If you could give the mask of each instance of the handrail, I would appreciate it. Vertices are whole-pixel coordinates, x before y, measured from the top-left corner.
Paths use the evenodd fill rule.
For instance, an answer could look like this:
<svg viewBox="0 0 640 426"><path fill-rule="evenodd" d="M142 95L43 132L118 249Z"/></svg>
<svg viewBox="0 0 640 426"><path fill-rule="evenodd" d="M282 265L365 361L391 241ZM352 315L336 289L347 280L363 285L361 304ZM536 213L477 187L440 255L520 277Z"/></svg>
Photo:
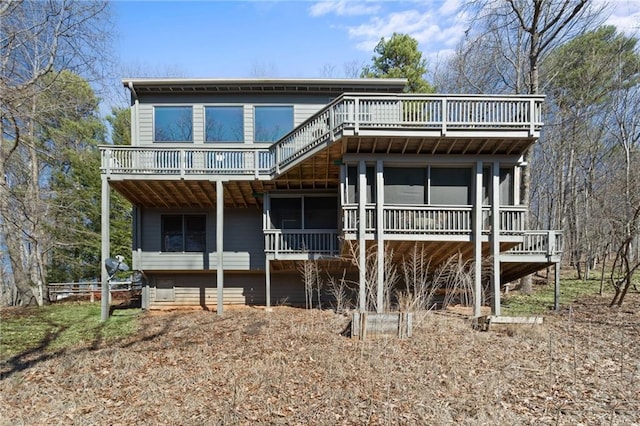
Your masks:
<svg viewBox="0 0 640 426"><path fill-rule="evenodd" d="M315 230L313 229L263 229L265 240L265 253L280 254L289 254L308 253L329 255L333 256L338 254L339 250L338 230L332 229Z"/></svg>
<svg viewBox="0 0 640 426"><path fill-rule="evenodd" d="M524 236L524 241L520 244L506 251L505 254L514 255L523 255L540 254L548 256L557 256L562 254L563 248L563 236L562 231L550 230L546 231L525 231Z"/></svg>
<svg viewBox="0 0 640 426"><path fill-rule="evenodd" d="M138 146L101 146L101 169L103 173L162 174L208 174L212 173L229 174L233 173L275 176L284 168L315 148L327 142L335 141L344 130L350 129L357 133L364 129L440 129L443 135L452 130L489 129L507 129L528 130L531 136L542 127L542 105L544 95L451 95L399 94L346 94L340 96L267 148L252 146L235 147L225 146L160 147ZM154 158L155 152L167 156L158 160Z"/></svg>

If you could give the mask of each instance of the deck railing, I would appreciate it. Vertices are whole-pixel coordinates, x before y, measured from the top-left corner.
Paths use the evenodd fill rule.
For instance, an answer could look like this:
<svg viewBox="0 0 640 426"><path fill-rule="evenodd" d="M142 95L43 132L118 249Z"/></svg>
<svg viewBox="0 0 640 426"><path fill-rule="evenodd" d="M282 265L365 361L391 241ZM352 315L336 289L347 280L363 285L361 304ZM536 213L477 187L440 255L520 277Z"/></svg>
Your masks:
<svg viewBox="0 0 640 426"><path fill-rule="evenodd" d="M350 129L357 133L362 129L375 130L428 130L441 129L443 136L449 130L526 130L532 135L542 127L542 108L543 96L468 96L448 95L444 96L399 94L395 95L345 94L335 100L268 148L258 146L228 147L213 146L183 147L161 147L104 146L100 147L102 159L101 171L108 174L173 174L177 175L202 174L240 174L273 175L318 146L336 139L343 130Z"/></svg>
<svg viewBox="0 0 640 426"><path fill-rule="evenodd" d="M276 255L283 254L310 253L334 256L339 254L338 230L301 230L287 229L281 230L277 230L264 230L265 238L265 253L275 254Z"/></svg>
<svg viewBox="0 0 640 426"><path fill-rule="evenodd" d="M472 233L473 215L473 206L444 206L422 205L384 205L384 232L391 234L438 234L443 235L468 234ZM500 206L500 232L505 235L519 234L525 231L524 220L526 212L526 206ZM358 231L359 215L358 206L354 204L343 205L343 232L353 233ZM374 204L367 204L365 208L366 220L366 232L375 232L376 226L376 208ZM491 232L491 212L490 207L483 207L483 232Z"/></svg>
<svg viewBox="0 0 640 426"><path fill-rule="evenodd" d="M563 236L561 231L552 231L526 231L524 235L524 241L520 244L508 250L505 254L514 255L535 255L558 256L562 254L563 244Z"/></svg>
<svg viewBox="0 0 640 426"><path fill-rule="evenodd" d="M384 232L392 234L406 234L410 233L439 234L447 235L456 234L467 234L471 232L472 228L472 206L384 206Z"/></svg>

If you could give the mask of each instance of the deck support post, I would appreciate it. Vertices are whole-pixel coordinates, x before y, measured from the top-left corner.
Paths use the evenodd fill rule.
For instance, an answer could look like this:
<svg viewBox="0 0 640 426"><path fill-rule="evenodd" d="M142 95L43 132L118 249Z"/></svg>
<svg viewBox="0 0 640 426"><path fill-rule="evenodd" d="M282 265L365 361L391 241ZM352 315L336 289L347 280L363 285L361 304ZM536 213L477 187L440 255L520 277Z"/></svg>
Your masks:
<svg viewBox="0 0 640 426"><path fill-rule="evenodd" d="M366 163L361 159L358 164L358 171L359 175L358 182L358 247L359 253L358 257L359 275L359 311L365 314L367 305L366 296L366 243L365 239L366 227Z"/></svg>
<svg viewBox="0 0 640 426"><path fill-rule="evenodd" d="M224 189L222 180L218 180L216 183L216 247L217 261L216 270L217 274L216 278L217 298L216 297L217 315L223 315L223 299L224 277L224 258L223 254L224 250L223 244L224 216Z"/></svg>
<svg viewBox="0 0 640 426"><path fill-rule="evenodd" d="M560 262L556 262L554 265L554 309L557 313L560 309Z"/></svg>
<svg viewBox="0 0 640 426"><path fill-rule="evenodd" d="M267 254L265 257L265 300L266 308L270 310L271 304L271 270L270 272L271 255ZM263 230L271 229L270 222L270 198L271 198L269 193L265 193L263 199ZM265 239L265 249L267 245L266 238Z"/></svg>
<svg viewBox="0 0 640 426"><path fill-rule="evenodd" d="M385 251L384 228L384 187L383 164L382 160L376 160L376 211L377 249L377 313L383 313L385 308L384 304L385 270L384 272L385 262Z"/></svg>
<svg viewBox="0 0 640 426"><path fill-rule="evenodd" d="M474 249L474 297L473 316L477 318L481 316L482 282L481 278L482 268L482 185L483 165L483 161L477 161L475 175L475 189L473 233Z"/></svg>
<svg viewBox="0 0 640 426"><path fill-rule="evenodd" d="M491 218L491 243L492 267L492 281L493 299L492 309L493 315L497 316L501 315L501 307L500 256L500 192L500 171L499 162L494 161L492 167L492 180L491 199L492 203Z"/></svg>
<svg viewBox="0 0 640 426"><path fill-rule="evenodd" d="M271 277L270 264L271 262L269 257L267 255L265 262L265 281L266 303L266 308L269 309L271 308Z"/></svg>
<svg viewBox="0 0 640 426"><path fill-rule="evenodd" d="M110 188L107 176L102 175L101 180L101 262L100 266L101 274L101 321L106 321L109 317L110 304L109 298L110 294L109 283L109 275L106 269L105 261L109 258L110 250Z"/></svg>

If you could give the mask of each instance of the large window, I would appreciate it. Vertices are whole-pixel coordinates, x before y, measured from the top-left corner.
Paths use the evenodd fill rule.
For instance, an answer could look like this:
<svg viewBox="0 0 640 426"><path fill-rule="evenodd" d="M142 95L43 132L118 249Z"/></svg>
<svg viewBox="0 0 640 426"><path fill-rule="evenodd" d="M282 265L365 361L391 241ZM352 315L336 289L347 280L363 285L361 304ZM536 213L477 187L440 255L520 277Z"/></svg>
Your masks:
<svg viewBox="0 0 640 426"><path fill-rule="evenodd" d="M357 204L359 201L359 193L358 189L359 175L358 166L348 166L347 171L347 203L352 204ZM366 182L366 188L365 195L367 203L376 203L376 178L374 166L366 166L365 170Z"/></svg>
<svg viewBox="0 0 640 426"><path fill-rule="evenodd" d="M426 199L425 194L426 168L394 167L389 167L384 169L384 199L386 204L424 204Z"/></svg>
<svg viewBox="0 0 640 426"><path fill-rule="evenodd" d="M338 201L336 196L323 196L317 197L305 196L303 197L282 198L276 197L270 199L270 207L271 229L337 229L338 225Z"/></svg>
<svg viewBox="0 0 640 426"><path fill-rule="evenodd" d="M205 107L205 138L206 142L242 142L244 139L243 106L212 106L210 107Z"/></svg>
<svg viewBox="0 0 640 426"><path fill-rule="evenodd" d="M191 106L156 106L154 109L154 140L157 142L193 142L193 115Z"/></svg>
<svg viewBox="0 0 640 426"><path fill-rule="evenodd" d="M293 129L293 106L256 106L254 110L254 142L274 142L278 140Z"/></svg>
<svg viewBox="0 0 640 426"><path fill-rule="evenodd" d="M206 245L206 215L164 215L161 217L162 237L162 251L167 252L204 252Z"/></svg>
<svg viewBox="0 0 640 426"><path fill-rule="evenodd" d="M432 167L430 176L431 184L431 204L450 205L467 205L471 204L471 168L440 168Z"/></svg>

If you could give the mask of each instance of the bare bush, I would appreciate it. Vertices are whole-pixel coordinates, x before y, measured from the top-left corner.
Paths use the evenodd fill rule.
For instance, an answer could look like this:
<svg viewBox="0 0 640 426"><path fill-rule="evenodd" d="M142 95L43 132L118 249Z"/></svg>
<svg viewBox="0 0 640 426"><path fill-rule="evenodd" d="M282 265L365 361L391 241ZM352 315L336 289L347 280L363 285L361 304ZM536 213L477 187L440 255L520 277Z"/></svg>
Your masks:
<svg viewBox="0 0 640 426"><path fill-rule="evenodd" d="M298 264L298 270L302 277L305 288L305 308L310 309L314 308L313 299L315 293L317 302L316 306L318 309L322 309L321 294L324 283L320 273L320 269L317 260L306 260Z"/></svg>

